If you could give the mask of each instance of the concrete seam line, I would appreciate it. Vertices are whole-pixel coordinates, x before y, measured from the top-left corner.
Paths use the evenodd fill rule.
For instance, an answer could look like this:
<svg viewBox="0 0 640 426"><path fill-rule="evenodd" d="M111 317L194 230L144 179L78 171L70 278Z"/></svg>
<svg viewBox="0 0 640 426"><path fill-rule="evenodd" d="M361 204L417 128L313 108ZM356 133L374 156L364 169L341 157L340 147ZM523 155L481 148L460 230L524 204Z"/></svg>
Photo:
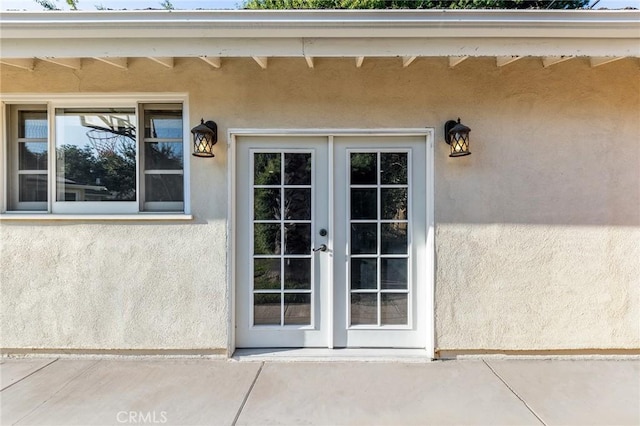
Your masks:
<svg viewBox="0 0 640 426"><path fill-rule="evenodd" d="M249 388L246 393L240 406L232 423L232 426L235 426L245 406L249 396L253 389L262 370L264 366L265 362L261 362L261 363L259 368Z"/></svg>
<svg viewBox="0 0 640 426"><path fill-rule="evenodd" d="M64 389L66 387L74 380L80 376L100 362L101 361L97 361L83 369L77 374L68 380L57 390L41 403L27 413L15 422L14 425L16 425L36 411Z"/></svg>
<svg viewBox="0 0 640 426"><path fill-rule="evenodd" d="M28 378L29 377L45 368L57 361L58 361L58 357L52 361L37 369L13 383L12 383L1 389L0 388L0 392L5 390Z"/></svg>
<svg viewBox="0 0 640 426"><path fill-rule="evenodd" d="M483 359L482 361L505 386L524 404L527 408L543 425L548 426L542 419L524 399L504 380L490 365L487 361Z"/></svg>

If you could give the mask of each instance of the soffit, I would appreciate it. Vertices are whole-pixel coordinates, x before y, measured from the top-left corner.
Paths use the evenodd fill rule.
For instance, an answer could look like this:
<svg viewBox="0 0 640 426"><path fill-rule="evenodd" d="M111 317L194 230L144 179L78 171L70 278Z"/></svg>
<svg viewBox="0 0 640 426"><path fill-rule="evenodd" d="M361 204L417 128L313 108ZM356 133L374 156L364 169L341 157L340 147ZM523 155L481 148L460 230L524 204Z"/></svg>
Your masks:
<svg viewBox="0 0 640 426"><path fill-rule="evenodd" d="M403 67L409 66L417 57L448 57L452 67L469 57L496 57L496 66L505 66L522 57L539 56L544 67L575 57L590 57L592 66L598 66L626 57L640 57L640 10L607 11L579 10L575 11L503 10L409 10L347 11L318 11L125 11L71 12L4 12L0 24L0 62L32 70L40 59L71 68L81 68L83 58L95 58L119 68L126 68L128 57L147 57L166 67L172 67L175 57L201 58L215 68L222 66L224 57L253 57L259 66L267 69L269 57L301 57L313 68L316 57L339 57L352 58L356 66L361 66L365 57L401 57Z"/></svg>

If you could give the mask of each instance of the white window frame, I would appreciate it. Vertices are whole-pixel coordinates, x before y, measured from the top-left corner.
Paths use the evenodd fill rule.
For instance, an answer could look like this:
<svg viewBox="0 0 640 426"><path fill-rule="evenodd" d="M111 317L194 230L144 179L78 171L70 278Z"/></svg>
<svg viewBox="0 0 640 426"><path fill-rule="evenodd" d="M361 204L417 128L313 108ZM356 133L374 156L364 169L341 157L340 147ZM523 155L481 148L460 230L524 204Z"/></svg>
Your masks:
<svg viewBox="0 0 640 426"><path fill-rule="evenodd" d="M148 169L144 168L145 161L146 143L161 142L175 143L180 141L178 139L145 137L145 111L168 111L174 109L173 105L178 105L178 102L166 103L146 103L139 103L138 118L139 152L139 167L141 171L139 174L139 188L141 196L139 198L140 206L140 210L148 212L177 211L183 211L186 197L186 193L184 193L182 202L176 201L172 202L164 201L147 201L144 195L146 194L146 176L155 174L174 175L179 175L183 176L183 189L185 180L184 169L184 163L187 163L190 144L184 144L185 119L183 110L182 120L183 135L182 139L183 145L183 169Z"/></svg>
<svg viewBox="0 0 640 426"><path fill-rule="evenodd" d="M28 170L22 173L19 164L19 144L26 141L27 138L19 138L19 120L20 112L25 111L44 111L47 115L47 104L22 104L13 106L6 111L10 114L7 124L7 137L4 139L7 140L7 160L5 169L7 184L10 189L7 195L12 198L7 201L8 205L15 205L17 210L22 211L42 211L46 209L49 197L49 190L50 186L47 182L47 201L19 201L19 183L21 174L38 174L49 176L49 160L48 160L47 169L42 171ZM47 150L50 150L49 135L45 138L34 140L34 142L47 143ZM47 151L47 158L50 159L50 153ZM49 127L47 118L47 128ZM8 144L12 144L10 149Z"/></svg>
<svg viewBox="0 0 640 426"><path fill-rule="evenodd" d="M84 93L82 94L27 94L1 95L0 100L2 108L0 121L4 143L0 144L0 162L4 167L0 179L2 194L0 198L0 219L80 219L84 218L102 220L108 219L135 220L139 218L176 220L191 219L190 210L190 163L188 155L190 148L188 93L128 93L122 94ZM55 145L56 141L55 112L56 108L120 108L118 107L135 108L138 130L136 134L136 178L136 201L111 203L103 202L84 202L80 203L56 201L55 186ZM184 197L183 208L179 211L157 211L157 209L143 210L142 181L144 177L142 170L142 145L143 135L140 130L140 123L143 104L181 104L183 120L182 136L183 140L183 185ZM9 198L14 191L9 185L8 173L12 170L8 144L16 142L8 139L9 131L8 126L13 126L11 118L7 116L11 105L45 105L48 113L48 144L49 150L48 175L49 179L47 209L38 211L10 210L14 205Z"/></svg>

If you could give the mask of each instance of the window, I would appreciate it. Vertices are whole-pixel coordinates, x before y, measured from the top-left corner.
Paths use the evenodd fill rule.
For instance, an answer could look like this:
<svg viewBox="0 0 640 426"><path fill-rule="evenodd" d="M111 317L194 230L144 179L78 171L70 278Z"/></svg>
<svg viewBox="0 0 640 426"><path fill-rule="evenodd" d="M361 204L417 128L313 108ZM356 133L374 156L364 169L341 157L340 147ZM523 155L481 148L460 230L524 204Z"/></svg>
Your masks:
<svg viewBox="0 0 640 426"><path fill-rule="evenodd" d="M136 213L142 211L165 212L184 212L185 205L183 107L181 103L120 103L116 106L80 107L68 106L64 105L9 105L7 109L7 187L8 191L7 206L9 211L44 211L54 213Z"/></svg>

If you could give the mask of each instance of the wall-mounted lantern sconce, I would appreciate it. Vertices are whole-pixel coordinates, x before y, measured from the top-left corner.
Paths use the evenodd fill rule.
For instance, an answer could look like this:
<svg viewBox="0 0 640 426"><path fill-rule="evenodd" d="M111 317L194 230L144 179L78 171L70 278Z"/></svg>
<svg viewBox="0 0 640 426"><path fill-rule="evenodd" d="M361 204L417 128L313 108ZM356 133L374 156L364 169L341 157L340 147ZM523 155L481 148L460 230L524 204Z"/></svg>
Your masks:
<svg viewBox="0 0 640 426"><path fill-rule="evenodd" d="M193 155L200 157L214 157L213 147L217 142L217 127L216 123L212 121L207 121L206 124L202 118L201 123L190 130L193 135Z"/></svg>
<svg viewBox="0 0 640 426"><path fill-rule="evenodd" d="M450 157L456 157L470 155L469 148L469 133L471 129L460 122L460 117L457 121L451 120L447 121L444 126L445 142L451 146L451 152Z"/></svg>

